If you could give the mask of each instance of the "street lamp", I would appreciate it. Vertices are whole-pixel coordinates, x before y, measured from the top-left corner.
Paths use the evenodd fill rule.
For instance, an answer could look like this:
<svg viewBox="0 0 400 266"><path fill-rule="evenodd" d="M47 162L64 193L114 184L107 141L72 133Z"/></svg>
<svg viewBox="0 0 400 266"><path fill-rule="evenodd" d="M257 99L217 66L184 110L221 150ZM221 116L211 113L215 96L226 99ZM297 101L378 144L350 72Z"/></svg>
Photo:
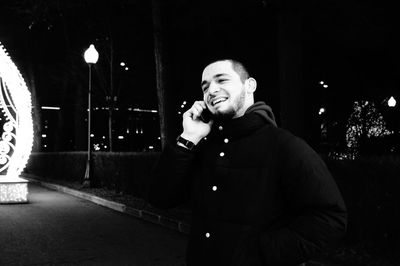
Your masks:
<svg viewBox="0 0 400 266"><path fill-rule="evenodd" d="M88 97L88 135L87 133L88 139L88 150L86 168L83 184L84 187L89 187L90 185L90 178L91 156L91 82L92 84L91 77L91 71L92 65L97 63L99 56L99 55L93 44L90 44L89 48L85 51L84 56L85 62L88 64L89 68L89 76Z"/></svg>

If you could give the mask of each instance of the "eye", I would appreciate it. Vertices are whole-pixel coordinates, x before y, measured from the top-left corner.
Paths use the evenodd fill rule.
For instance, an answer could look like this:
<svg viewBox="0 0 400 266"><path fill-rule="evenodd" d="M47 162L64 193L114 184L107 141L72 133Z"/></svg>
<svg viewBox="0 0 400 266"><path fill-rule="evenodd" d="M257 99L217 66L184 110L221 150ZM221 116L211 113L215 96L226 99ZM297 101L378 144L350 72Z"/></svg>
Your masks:
<svg viewBox="0 0 400 266"><path fill-rule="evenodd" d="M228 81L228 79L218 79L218 83L224 83Z"/></svg>
<svg viewBox="0 0 400 266"><path fill-rule="evenodd" d="M210 86L203 86L202 89L203 93L206 93L209 87Z"/></svg>

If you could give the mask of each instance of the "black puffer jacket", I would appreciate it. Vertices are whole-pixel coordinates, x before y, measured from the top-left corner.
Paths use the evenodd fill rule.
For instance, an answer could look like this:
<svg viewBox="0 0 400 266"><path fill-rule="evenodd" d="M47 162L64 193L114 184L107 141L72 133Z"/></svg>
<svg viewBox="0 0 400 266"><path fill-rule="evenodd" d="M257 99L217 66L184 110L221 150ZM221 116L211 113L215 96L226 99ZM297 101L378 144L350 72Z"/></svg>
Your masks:
<svg viewBox="0 0 400 266"><path fill-rule="evenodd" d="M175 145L170 145L166 147L155 169L149 193L149 202L160 208L171 208L190 200L193 208L193 216L192 229L187 254L188 266L201 265L257 266L298 265L322 250L329 244L341 238L345 232L347 217L345 205L341 195L332 177L323 161L305 142L286 131L275 126L270 108L261 102L249 108L245 115L239 118L223 122L215 122L211 132L194 152Z"/></svg>

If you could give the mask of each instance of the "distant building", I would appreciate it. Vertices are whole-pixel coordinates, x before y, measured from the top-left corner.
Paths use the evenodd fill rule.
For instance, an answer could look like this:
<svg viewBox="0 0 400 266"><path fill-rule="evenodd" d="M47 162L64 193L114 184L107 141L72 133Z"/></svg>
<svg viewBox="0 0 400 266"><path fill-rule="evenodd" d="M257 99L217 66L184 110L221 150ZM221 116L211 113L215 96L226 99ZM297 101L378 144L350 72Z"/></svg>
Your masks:
<svg viewBox="0 0 400 266"><path fill-rule="evenodd" d="M160 133L158 111L156 110L128 107L126 108L116 108L113 110L112 131L113 151L132 151L136 152L149 151L161 151L161 146ZM109 111L108 107L94 107L91 116L92 120L91 125L91 142L93 151L109 151L110 147L109 134ZM41 151L54 151L56 146L55 144L57 131L60 108L54 107L41 107ZM79 134L87 135L87 127L80 129ZM85 124L87 123L87 117L83 117ZM72 144L70 150L75 150ZM72 134L66 134L67 137ZM72 139L67 142L73 142Z"/></svg>

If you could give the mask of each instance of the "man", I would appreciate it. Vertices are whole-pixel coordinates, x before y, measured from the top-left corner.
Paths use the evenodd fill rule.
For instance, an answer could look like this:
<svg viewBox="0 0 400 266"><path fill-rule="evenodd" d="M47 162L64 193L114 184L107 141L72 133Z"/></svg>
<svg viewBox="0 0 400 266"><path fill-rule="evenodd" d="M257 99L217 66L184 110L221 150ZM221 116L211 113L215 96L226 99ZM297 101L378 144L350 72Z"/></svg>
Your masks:
<svg viewBox="0 0 400 266"><path fill-rule="evenodd" d="M192 226L186 257L188 266L197 265L207 266L212 265L246 266L261 265L298 265L305 262L344 235L347 219L345 204L337 187L324 162L304 141L277 127L270 107L262 102L254 102L254 95L257 85L256 79L250 77L244 65L234 60L220 60L210 64L203 70L201 85L203 92L203 101L196 101L191 108L183 114L183 131L174 144L166 146L154 171L148 199L155 206L161 208L171 208L190 200L193 211ZM206 109L210 111L213 119L205 123L201 116Z"/></svg>

